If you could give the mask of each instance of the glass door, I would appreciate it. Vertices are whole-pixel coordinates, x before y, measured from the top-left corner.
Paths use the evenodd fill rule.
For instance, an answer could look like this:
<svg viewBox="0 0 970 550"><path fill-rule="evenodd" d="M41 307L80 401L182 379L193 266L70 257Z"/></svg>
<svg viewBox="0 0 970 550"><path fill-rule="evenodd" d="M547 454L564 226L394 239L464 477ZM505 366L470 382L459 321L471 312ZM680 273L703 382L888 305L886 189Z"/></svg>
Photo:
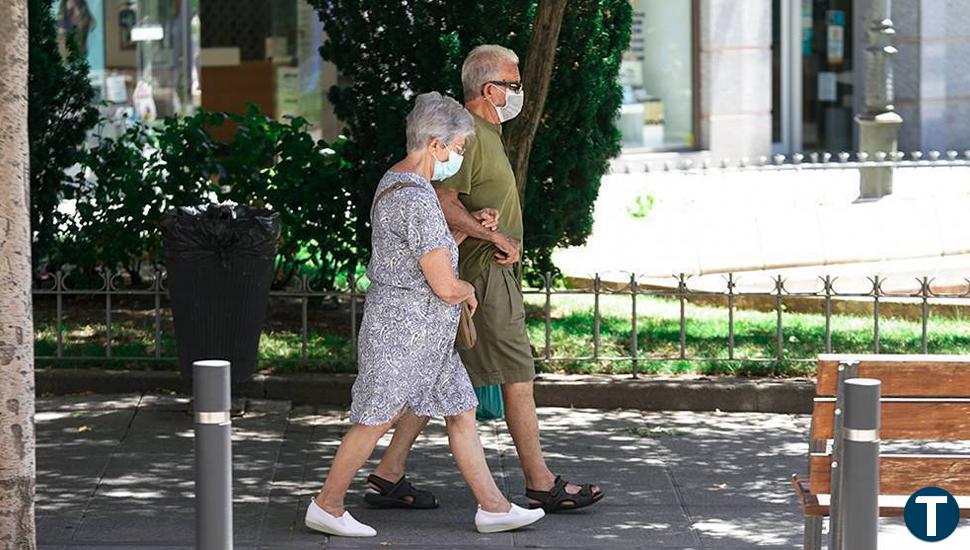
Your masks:
<svg viewBox="0 0 970 550"><path fill-rule="evenodd" d="M802 67L803 85L803 137L805 150L828 151L845 151L853 148L854 81L853 50L854 33L852 28L853 14L853 0L812 0L804 2L803 25Z"/></svg>
<svg viewBox="0 0 970 550"><path fill-rule="evenodd" d="M620 71L620 79L623 90L623 101L618 118L618 126L623 136L623 144L627 151L663 151L691 149L695 147L694 125L696 116L694 87L695 65L695 0L631 0L633 11L633 21L630 47L624 55Z"/></svg>

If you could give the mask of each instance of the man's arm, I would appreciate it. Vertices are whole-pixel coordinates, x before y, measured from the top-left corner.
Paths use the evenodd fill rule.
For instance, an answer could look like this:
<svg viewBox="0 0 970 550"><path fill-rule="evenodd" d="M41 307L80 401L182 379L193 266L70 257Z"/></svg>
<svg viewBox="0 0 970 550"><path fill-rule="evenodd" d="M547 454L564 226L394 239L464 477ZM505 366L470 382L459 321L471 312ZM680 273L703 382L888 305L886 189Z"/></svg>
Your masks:
<svg viewBox="0 0 970 550"><path fill-rule="evenodd" d="M503 257L496 259L499 263L509 265L518 261L520 252L518 243L498 230L490 230L472 215L467 210L458 198L458 191L451 189L437 188L436 192L447 222L452 231L457 231L470 237L493 243L499 250Z"/></svg>

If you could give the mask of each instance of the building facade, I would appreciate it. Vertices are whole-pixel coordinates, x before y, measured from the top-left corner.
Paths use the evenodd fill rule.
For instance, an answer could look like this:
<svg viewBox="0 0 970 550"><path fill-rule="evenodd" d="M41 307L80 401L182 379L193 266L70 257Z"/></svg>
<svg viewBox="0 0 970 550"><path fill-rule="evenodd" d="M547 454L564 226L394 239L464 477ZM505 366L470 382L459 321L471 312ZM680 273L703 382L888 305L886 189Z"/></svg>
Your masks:
<svg viewBox="0 0 970 550"><path fill-rule="evenodd" d="M869 14L874 0L630 0L634 10L632 40L620 70L625 100L616 120L624 138L624 157L691 156L737 159L804 151L850 151L858 148L854 115L862 110ZM323 137L333 138L341 129L325 101L325 90L337 80L336 71L317 54L324 32L314 10L303 0L61 0L56 7L62 30L76 30L92 68L92 79L111 119L151 119L201 108L241 112L250 101L272 116L299 115L311 121ZM895 0L892 19L896 26L895 107L905 120L899 134L899 150L970 150L970 72L963 70L970 53L970 36L963 30L970 21L970 0Z"/></svg>
<svg viewBox="0 0 970 550"><path fill-rule="evenodd" d="M334 137L340 130L325 101L325 92L336 80L336 71L321 60L318 51L324 33L316 13L304 0L61 0L54 5L64 40L73 29L91 66L91 78L108 121L115 121L102 131L120 131L130 119L149 121L175 114L190 114L201 107L209 110L241 113L253 102L264 113L279 118L289 115L301 116L309 120L320 135Z"/></svg>
<svg viewBox="0 0 970 550"><path fill-rule="evenodd" d="M621 78L625 89L625 104L619 118L627 156L706 153L715 158L738 158L806 151L851 151L859 148L854 116L863 109L866 56L872 2L885 0L632 0L635 12L633 38ZM895 25L895 107L904 120L899 136L899 151L970 149L970 72L963 70L970 51L970 36L964 30L970 20L970 0L897 0L892 3L892 20ZM642 129L633 121L642 114Z"/></svg>

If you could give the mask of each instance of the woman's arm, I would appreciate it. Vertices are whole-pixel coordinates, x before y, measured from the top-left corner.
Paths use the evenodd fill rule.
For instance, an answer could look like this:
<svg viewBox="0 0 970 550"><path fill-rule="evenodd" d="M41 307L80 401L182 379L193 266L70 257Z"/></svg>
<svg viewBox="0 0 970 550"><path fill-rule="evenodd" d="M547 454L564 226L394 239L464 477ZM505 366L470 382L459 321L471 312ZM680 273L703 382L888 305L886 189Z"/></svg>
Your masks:
<svg viewBox="0 0 970 550"><path fill-rule="evenodd" d="M454 305L462 303L474 294L474 287L470 284L457 278L452 271L451 254L447 248L435 248L422 256L419 262L426 279L436 296L449 304Z"/></svg>

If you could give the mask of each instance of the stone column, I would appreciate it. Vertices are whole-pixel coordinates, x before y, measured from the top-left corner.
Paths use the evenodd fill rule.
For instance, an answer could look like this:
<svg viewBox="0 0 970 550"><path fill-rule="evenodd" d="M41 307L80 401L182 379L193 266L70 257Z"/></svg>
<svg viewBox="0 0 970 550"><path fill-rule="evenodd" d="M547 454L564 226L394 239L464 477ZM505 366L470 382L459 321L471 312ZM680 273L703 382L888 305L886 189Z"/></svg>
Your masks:
<svg viewBox="0 0 970 550"><path fill-rule="evenodd" d="M696 83L700 96L699 113L698 143L701 148L710 150L713 159L729 158L734 162L743 157L752 159L772 153L772 4L771 0L699 0L699 70L700 82Z"/></svg>
<svg viewBox="0 0 970 550"><path fill-rule="evenodd" d="M891 17L891 0L872 0L870 25L868 30L869 44L866 50L866 71L864 112L856 116L855 120L859 126L860 149L872 156L878 152L890 153L897 150L898 132L903 119L895 112L894 101L893 56L898 52L892 43L895 30ZM861 169L860 198L867 200L877 199L892 193L894 167L871 167Z"/></svg>

